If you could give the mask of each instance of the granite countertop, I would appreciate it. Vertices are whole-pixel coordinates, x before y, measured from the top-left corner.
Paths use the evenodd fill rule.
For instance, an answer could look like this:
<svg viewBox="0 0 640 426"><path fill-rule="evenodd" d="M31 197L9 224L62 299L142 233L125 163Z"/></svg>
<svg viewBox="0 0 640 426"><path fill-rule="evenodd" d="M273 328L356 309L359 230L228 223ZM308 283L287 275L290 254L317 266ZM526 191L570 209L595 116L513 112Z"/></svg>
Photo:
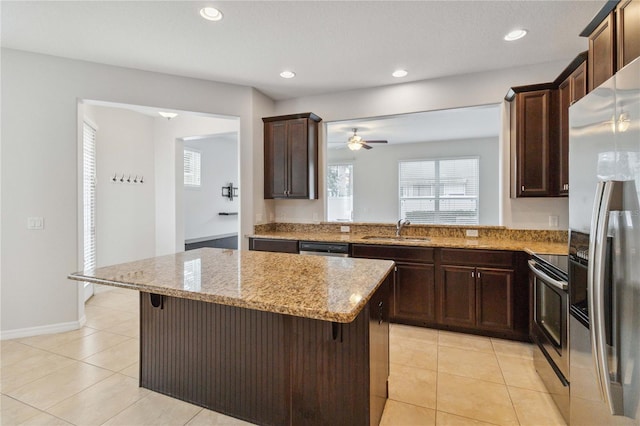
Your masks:
<svg viewBox="0 0 640 426"><path fill-rule="evenodd" d="M564 255L568 254L568 243L563 243L528 240L497 238L462 238L433 236L427 241L415 241L364 239L365 235L346 233L315 233L293 232L277 232L267 232L251 235L252 238L265 238L310 241L340 242L366 244L385 245L395 245L425 247L467 248L476 249L497 250L524 251L528 253Z"/></svg>
<svg viewBox="0 0 640 426"><path fill-rule="evenodd" d="M355 319L375 291L394 267L393 261L313 256L303 256L291 254L203 248L185 252L99 268L94 271L79 272L69 275L69 279L108 285L170 296L321 320L348 323Z"/></svg>

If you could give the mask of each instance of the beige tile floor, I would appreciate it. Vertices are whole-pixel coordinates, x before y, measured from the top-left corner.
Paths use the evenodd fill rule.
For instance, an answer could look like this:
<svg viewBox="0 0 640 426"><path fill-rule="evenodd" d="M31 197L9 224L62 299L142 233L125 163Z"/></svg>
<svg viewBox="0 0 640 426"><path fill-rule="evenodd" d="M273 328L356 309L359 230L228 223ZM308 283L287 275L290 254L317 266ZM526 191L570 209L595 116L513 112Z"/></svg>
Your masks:
<svg viewBox="0 0 640 426"><path fill-rule="evenodd" d="M1 342L0 425L238 425L248 423L138 387L138 297L136 292L121 289L103 288L86 304L87 323L82 329L70 332L5 341ZM399 325L391 325L391 354L390 395L381 424L402 426L417 425L564 425L562 419L533 368L531 345L501 340Z"/></svg>

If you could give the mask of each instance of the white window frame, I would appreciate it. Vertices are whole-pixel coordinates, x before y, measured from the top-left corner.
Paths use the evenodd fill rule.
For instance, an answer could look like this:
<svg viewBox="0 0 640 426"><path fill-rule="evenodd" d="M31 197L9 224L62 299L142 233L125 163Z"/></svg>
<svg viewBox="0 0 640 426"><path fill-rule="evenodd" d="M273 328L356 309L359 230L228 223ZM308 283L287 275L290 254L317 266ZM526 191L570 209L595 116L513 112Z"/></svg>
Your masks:
<svg viewBox="0 0 640 426"><path fill-rule="evenodd" d="M403 200L417 199L434 200L434 214L437 220L432 224L439 225L454 225L458 224L471 225L475 225L479 224L480 216L480 156L461 156L459 157L444 157L434 158L414 159L398 160L398 211L399 217L403 216L402 209ZM453 160L476 160L478 169L477 196L441 196L440 193L441 178L440 173L440 163L443 161L450 161ZM402 197L402 188L401 163L411 163L414 162L435 162L435 182L433 195L429 196L424 196ZM470 222L458 223L445 222L441 221L440 208L440 200L476 200L475 220L471 224Z"/></svg>
<svg viewBox="0 0 640 426"><path fill-rule="evenodd" d="M188 147L184 147L183 156L183 163L184 187L198 188L202 186L202 178L201 174L202 170L201 166L202 160L202 155L201 151ZM189 178L189 174L187 172L187 166L194 168L193 174L193 178ZM187 160L188 152L191 156L191 160ZM187 161L189 161L194 164L188 164Z"/></svg>
<svg viewBox="0 0 640 426"><path fill-rule="evenodd" d="M328 171L330 167L337 166L349 166L351 171L350 173L351 177L350 182L351 206L351 216L348 220L344 220L344 222L353 222L354 218L353 219L354 211L354 183L353 179L354 173L354 167L355 169L354 163L350 162L341 162L339 163L335 163L327 164L327 177L328 175ZM329 204L329 199L334 197L330 197L329 192L329 186L327 181L326 190L326 194L327 204ZM327 205L327 221L332 220L328 216L329 214Z"/></svg>

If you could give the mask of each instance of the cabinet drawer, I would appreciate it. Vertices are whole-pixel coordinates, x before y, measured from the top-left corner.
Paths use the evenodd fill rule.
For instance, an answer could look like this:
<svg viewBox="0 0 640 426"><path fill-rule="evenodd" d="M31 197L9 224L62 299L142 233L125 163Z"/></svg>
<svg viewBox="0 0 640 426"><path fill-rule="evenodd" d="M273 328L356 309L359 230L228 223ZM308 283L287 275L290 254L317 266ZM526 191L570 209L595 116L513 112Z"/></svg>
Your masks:
<svg viewBox="0 0 640 426"><path fill-rule="evenodd" d="M352 256L355 257L377 259L388 259L396 261L430 263L434 262L434 248L411 247L399 246L377 245L355 244L352 247Z"/></svg>
<svg viewBox="0 0 640 426"><path fill-rule="evenodd" d="M298 240L266 239L259 238L261 239L250 239L250 250L259 251L281 252L286 253L298 253Z"/></svg>
<svg viewBox="0 0 640 426"><path fill-rule="evenodd" d="M447 249L443 248L441 251L441 260L443 264L454 264L480 266L499 266L512 267L514 260L514 253L510 251L478 250L458 249Z"/></svg>

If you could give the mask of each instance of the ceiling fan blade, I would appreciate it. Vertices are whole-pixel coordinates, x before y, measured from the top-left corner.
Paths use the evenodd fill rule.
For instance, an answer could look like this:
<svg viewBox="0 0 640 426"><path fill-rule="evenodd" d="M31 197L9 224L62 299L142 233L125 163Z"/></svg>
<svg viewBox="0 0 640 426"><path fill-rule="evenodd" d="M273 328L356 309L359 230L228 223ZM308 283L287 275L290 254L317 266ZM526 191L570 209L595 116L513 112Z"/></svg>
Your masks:
<svg viewBox="0 0 640 426"><path fill-rule="evenodd" d="M371 143L388 143L388 141L386 140L367 140L362 142Z"/></svg>
<svg viewBox="0 0 640 426"><path fill-rule="evenodd" d="M374 148L364 143L361 143L362 148L367 149L371 149Z"/></svg>

